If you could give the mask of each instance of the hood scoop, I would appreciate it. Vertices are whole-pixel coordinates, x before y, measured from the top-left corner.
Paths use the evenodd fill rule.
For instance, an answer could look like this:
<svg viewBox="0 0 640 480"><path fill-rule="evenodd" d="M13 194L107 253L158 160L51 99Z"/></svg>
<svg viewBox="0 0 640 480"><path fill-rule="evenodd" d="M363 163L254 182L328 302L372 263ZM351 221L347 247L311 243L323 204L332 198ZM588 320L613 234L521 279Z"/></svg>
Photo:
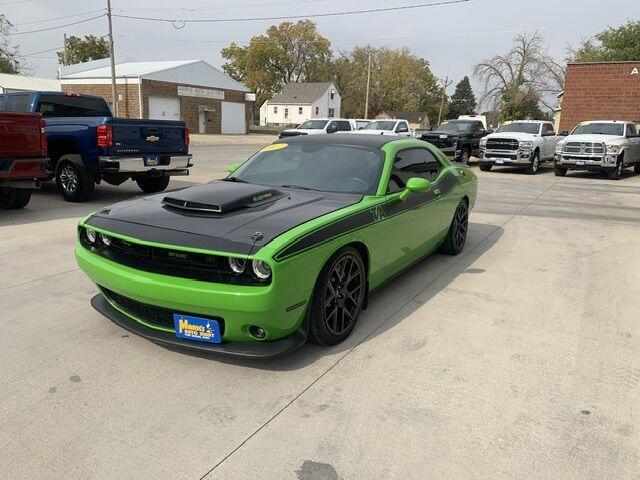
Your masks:
<svg viewBox="0 0 640 480"><path fill-rule="evenodd" d="M207 184L181 190L163 198L162 204L167 207L190 211L223 214L246 207L256 207L275 200L285 195L278 190L273 188L252 184L223 181L215 181Z"/></svg>

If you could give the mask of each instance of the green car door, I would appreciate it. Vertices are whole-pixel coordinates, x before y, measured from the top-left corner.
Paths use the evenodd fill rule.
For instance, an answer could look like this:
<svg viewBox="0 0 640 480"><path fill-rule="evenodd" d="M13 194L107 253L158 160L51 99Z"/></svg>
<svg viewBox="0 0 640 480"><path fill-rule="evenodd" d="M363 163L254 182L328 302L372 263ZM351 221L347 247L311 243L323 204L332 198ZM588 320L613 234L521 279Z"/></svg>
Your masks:
<svg viewBox="0 0 640 480"><path fill-rule="evenodd" d="M398 150L395 154L387 189L387 196L389 200L386 204L387 225L389 240L386 253L387 267L387 274L391 275L404 268L434 248L440 239L442 208L442 202L440 193L435 182L429 191L412 193L401 199L410 178L418 177L433 182L437 179L443 168L442 163L425 147L411 147Z"/></svg>

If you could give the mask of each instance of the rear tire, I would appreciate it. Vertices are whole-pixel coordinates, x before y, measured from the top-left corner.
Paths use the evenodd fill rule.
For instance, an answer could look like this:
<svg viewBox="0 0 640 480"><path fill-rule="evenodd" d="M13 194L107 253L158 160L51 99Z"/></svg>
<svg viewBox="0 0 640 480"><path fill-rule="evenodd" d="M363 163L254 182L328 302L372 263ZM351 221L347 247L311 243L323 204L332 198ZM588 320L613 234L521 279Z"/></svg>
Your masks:
<svg viewBox="0 0 640 480"><path fill-rule="evenodd" d="M93 174L85 169L82 165L80 155L64 155L59 160L56 166L55 175L56 185L59 192L66 201L73 202L83 202L89 199L93 195L95 188L95 179Z"/></svg>
<svg viewBox="0 0 640 480"><path fill-rule="evenodd" d="M145 193L149 194L153 193L157 193L165 190L169 183L170 177L166 175L156 177L144 177L136 178L136 182L141 190Z"/></svg>
<svg viewBox="0 0 640 480"><path fill-rule="evenodd" d="M554 169L554 175L562 177L566 175L567 171L567 169L562 167L555 166Z"/></svg>
<svg viewBox="0 0 640 480"><path fill-rule="evenodd" d="M309 323L309 331L310 339L318 345L327 346L335 345L346 339L352 332L362 309L365 297L366 281L366 270L360 253L354 247L345 247L334 254L325 265L322 270L315 286L311 304Z"/></svg>
<svg viewBox="0 0 640 480"><path fill-rule="evenodd" d="M481 171L485 171L486 172L491 171L492 167L492 165L480 165L479 167Z"/></svg>
<svg viewBox="0 0 640 480"><path fill-rule="evenodd" d="M463 249L466 242L468 227L468 206L466 200L463 199L458 205L455 212L446 238L440 249L441 252L450 255L457 255L462 252Z"/></svg>
<svg viewBox="0 0 640 480"><path fill-rule="evenodd" d="M0 209L17 209L24 208L29 203L31 196L31 190L27 189L2 188L0 191Z"/></svg>

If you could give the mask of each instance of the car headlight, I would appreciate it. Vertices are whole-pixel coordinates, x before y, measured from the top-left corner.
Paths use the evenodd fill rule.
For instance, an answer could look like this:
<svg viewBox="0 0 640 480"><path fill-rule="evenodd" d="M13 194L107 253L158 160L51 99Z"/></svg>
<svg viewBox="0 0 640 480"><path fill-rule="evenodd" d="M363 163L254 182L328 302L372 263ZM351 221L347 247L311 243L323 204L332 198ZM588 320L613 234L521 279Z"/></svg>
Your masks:
<svg viewBox="0 0 640 480"><path fill-rule="evenodd" d="M86 238L90 244L95 244L97 240L97 235L96 231L88 227L85 231Z"/></svg>
<svg viewBox="0 0 640 480"><path fill-rule="evenodd" d="M561 154L563 149L564 145L563 143L557 143L555 149L555 154Z"/></svg>
<svg viewBox="0 0 640 480"><path fill-rule="evenodd" d="M247 261L245 259L241 259L233 257L229 257L228 260L229 267L233 273L237 274L241 274L244 272L245 266Z"/></svg>
<svg viewBox="0 0 640 480"><path fill-rule="evenodd" d="M98 235L103 245L107 247L111 246L111 237L107 236L109 235L103 234L102 233Z"/></svg>
<svg viewBox="0 0 640 480"><path fill-rule="evenodd" d="M481 139L479 144L480 148L486 148L487 141L488 140L484 138L482 139Z"/></svg>
<svg viewBox="0 0 640 480"><path fill-rule="evenodd" d="M267 263L261 260L253 260L252 265L252 269L254 274L258 279L263 280L267 280L271 275L271 269Z"/></svg>
<svg viewBox="0 0 640 480"><path fill-rule="evenodd" d="M612 144L607 144L606 147L606 153L611 154L619 154L623 148L622 145Z"/></svg>
<svg viewBox="0 0 640 480"><path fill-rule="evenodd" d="M533 147L533 141L520 141L519 143L519 147L523 149L532 149Z"/></svg>

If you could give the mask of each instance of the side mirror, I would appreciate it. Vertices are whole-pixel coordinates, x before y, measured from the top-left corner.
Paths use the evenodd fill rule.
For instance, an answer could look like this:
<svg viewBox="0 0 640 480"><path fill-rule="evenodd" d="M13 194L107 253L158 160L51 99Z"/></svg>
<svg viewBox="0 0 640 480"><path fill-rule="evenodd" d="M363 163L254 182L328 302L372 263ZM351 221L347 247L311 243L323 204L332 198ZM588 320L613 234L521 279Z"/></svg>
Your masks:
<svg viewBox="0 0 640 480"><path fill-rule="evenodd" d="M328 134L332 133L336 133L338 130L338 128L336 124L332 124L327 127L326 131Z"/></svg>
<svg viewBox="0 0 640 480"><path fill-rule="evenodd" d="M569 136L569 131L567 130L565 130L561 132L557 135L562 136Z"/></svg>
<svg viewBox="0 0 640 480"><path fill-rule="evenodd" d="M417 177L412 177L407 181L405 190L401 193L400 197L401 201L406 199L410 193L425 193L431 191L431 182L423 178Z"/></svg>
<svg viewBox="0 0 640 480"><path fill-rule="evenodd" d="M230 174L235 172L242 164L240 163L234 163L236 164L232 164L229 168L228 166L227 172L230 173Z"/></svg>

